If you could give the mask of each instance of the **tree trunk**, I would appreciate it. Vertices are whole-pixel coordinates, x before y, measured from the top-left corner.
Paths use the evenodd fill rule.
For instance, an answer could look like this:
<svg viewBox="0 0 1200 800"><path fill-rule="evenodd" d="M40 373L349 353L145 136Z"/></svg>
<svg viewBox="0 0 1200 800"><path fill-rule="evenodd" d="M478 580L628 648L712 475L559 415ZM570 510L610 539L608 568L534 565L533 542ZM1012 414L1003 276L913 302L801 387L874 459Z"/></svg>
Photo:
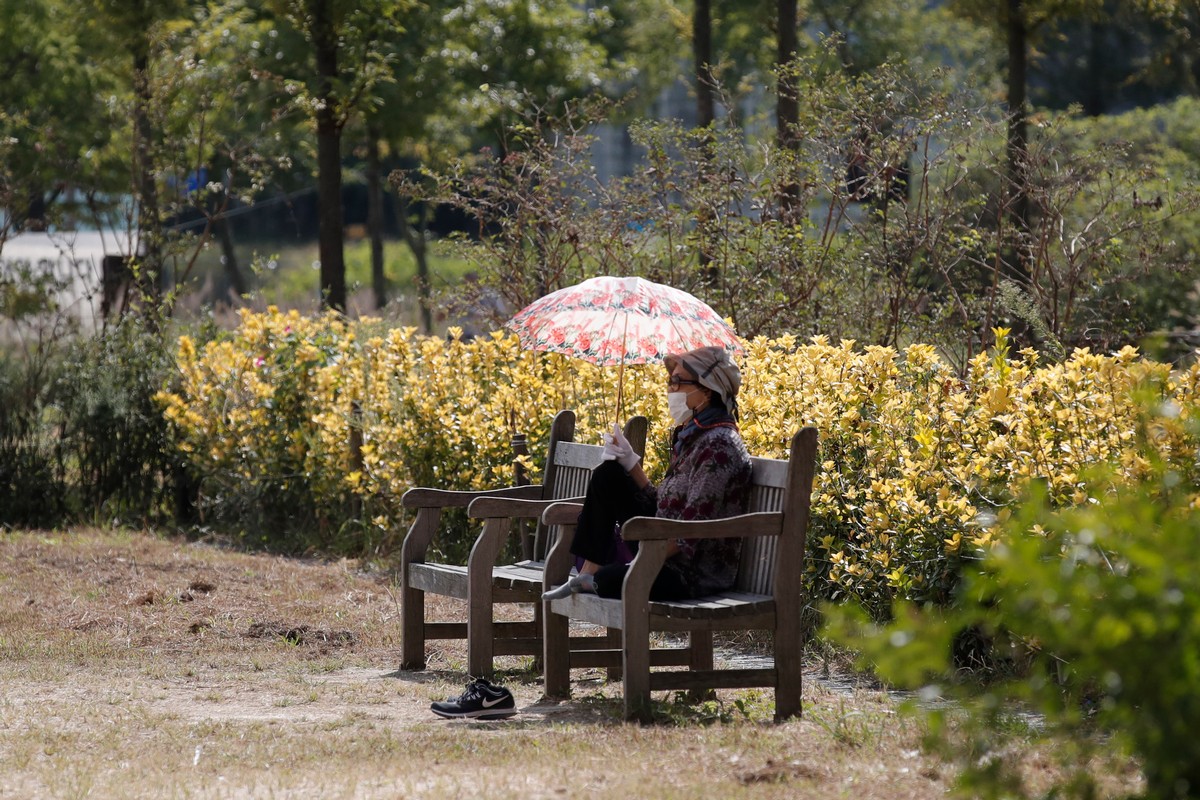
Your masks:
<svg viewBox="0 0 1200 800"><path fill-rule="evenodd" d="M1104 27L1086 19L1082 24L1088 43L1088 59L1082 103L1085 114L1092 117L1100 116L1105 112L1107 101L1105 88L1101 73L1102 65L1106 57Z"/></svg>
<svg viewBox="0 0 1200 800"><path fill-rule="evenodd" d="M236 205L236 199L231 193L233 174L231 170L225 169L223 175L223 192L210 194L207 200L207 215L211 222L211 230L221 249L223 270L228 283L228 288L240 300L250 289L244 273L240 267L229 217Z"/></svg>
<svg viewBox="0 0 1200 800"><path fill-rule="evenodd" d="M695 64L697 103L697 127L709 126L715 119L715 88L711 70L712 60L712 35L711 0L695 0L693 19L693 48Z"/></svg>
<svg viewBox="0 0 1200 800"><path fill-rule="evenodd" d="M780 71L777 105L777 141L780 149L795 149L798 143L797 129L799 116L798 88L796 78L788 69L798 54L797 0L777 0L777 53L776 66Z"/></svg>
<svg viewBox="0 0 1200 800"><path fill-rule="evenodd" d="M387 282L384 267L383 226L383 194L379 148L381 135L377 121L371 120L367 126L367 144L366 173L368 194L367 199L367 224L371 253L371 265L372 285L376 310L382 310L387 304Z"/></svg>
<svg viewBox="0 0 1200 800"><path fill-rule="evenodd" d="M712 33L711 0L695 0L693 16L693 44L697 105L697 127L704 130L705 161L700 165L702 184L706 183L713 138L710 128L715 120L715 85L711 69L712 61ZM711 227L713 215L707 206L702 205L697 211L697 234L699 238L698 261L702 280L710 286L715 286L719 279L719 272L715 264Z"/></svg>
<svg viewBox="0 0 1200 800"><path fill-rule="evenodd" d="M33 231L45 231L47 226L47 203L45 193L40 189L32 191L29 195L24 214L15 216L14 228L22 230Z"/></svg>
<svg viewBox="0 0 1200 800"><path fill-rule="evenodd" d="M415 231L408 218L409 206L407 200L401 198L397 206L397 217L402 237L413 253L416 264L416 277L418 301L423 332L427 335L433 335L430 270L428 264L426 230L428 216L426 204L422 203L418 205L418 221Z"/></svg>
<svg viewBox="0 0 1200 800"><path fill-rule="evenodd" d="M1011 263L1015 278L1024 285L1028 283L1030 272L1024 239L1030 228L1027 168L1027 111L1026 106L1028 33L1025 22L1023 0L1007 0L1007 40L1008 50L1007 95L1008 126L1006 148L1009 188L1008 216L1019 238Z"/></svg>
<svg viewBox="0 0 1200 800"><path fill-rule="evenodd" d="M133 54L134 78L134 176L138 202L138 230L137 275L139 291L148 307L157 308L160 299L163 262L162 249L162 228L157 190L153 149L154 133L149 111L152 100L149 72L149 48L148 33L142 30L137 37Z"/></svg>
<svg viewBox="0 0 1200 800"><path fill-rule="evenodd" d="M231 288L236 295L240 298L247 293L248 287L238 262L237 255L228 220L222 215L216 221L216 230L220 243L224 265L224 269Z"/></svg>
<svg viewBox="0 0 1200 800"><path fill-rule="evenodd" d="M777 53L776 66L779 71L777 105L777 145L781 151L796 153L799 147L799 92L793 63L798 53L797 0L777 0ZM799 209L800 199L799 185L789 178L781 184L779 201L781 216L784 221L794 223Z"/></svg>
<svg viewBox="0 0 1200 800"><path fill-rule="evenodd" d="M318 0L312 4L312 31L319 79L318 106L316 113L318 162L319 250L322 305L343 312L346 308L345 264L344 260L341 158L341 122L337 116L334 83L338 74L338 41L331 14L331 0Z"/></svg>

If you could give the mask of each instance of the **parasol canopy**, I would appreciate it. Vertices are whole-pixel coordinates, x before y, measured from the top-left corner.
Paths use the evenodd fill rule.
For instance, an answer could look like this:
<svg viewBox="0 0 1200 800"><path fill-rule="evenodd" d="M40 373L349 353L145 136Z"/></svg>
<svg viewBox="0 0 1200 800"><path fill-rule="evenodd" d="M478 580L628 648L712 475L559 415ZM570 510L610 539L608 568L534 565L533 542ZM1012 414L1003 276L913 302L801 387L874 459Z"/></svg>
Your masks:
<svg viewBox="0 0 1200 800"><path fill-rule="evenodd" d="M531 303L505 324L517 334L522 347L532 350L558 353L600 365L622 367L618 383L617 415L620 415L623 384L623 369L626 364L659 363L669 353L681 353L705 346L720 346L739 355L743 350L736 333L711 307L687 292L641 278L601 276L551 293Z"/></svg>
<svg viewBox="0 0 1200 800"><path fill-rule="evenodd" d="M559 353L601 365L656 363L668 354L685 352L700 347L718 345L736 353L744 352L735 331L709 306L687 292L637 277L604 277L592 278L549 294L531 303L505 325L515 332L526 349Z"/></svg>

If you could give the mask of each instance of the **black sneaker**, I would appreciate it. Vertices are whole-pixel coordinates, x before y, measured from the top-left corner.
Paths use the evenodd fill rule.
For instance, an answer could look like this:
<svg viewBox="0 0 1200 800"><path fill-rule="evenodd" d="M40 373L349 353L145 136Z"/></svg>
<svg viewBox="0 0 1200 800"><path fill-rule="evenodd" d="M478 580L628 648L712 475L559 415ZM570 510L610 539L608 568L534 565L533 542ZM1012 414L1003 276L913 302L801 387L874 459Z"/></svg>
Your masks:
<svg viewBox="0 0 1200 800"><path fill-rule="evenodd" d="M447 718L500 719L514 716L516 712L514 697L508 689L492 684L485 678L477 678L468 684L464 693L456 699L431 703L431 709L435 715Z"/></svg>

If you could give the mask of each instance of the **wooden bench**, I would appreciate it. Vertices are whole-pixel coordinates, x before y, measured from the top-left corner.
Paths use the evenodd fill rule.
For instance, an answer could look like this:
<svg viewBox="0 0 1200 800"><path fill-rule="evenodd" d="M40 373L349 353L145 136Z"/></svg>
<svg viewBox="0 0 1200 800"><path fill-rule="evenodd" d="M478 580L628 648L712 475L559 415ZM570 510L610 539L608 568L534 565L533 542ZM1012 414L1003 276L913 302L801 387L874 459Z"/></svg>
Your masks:
<svg viewBox="0 0 1200 800"><path fill-rule="evenodd" d="M805 542L816 459L817 433L811 426L794 435L788 461L754 458L750 506L748 514L714 521L681 521L639 516L626 522L621 533L626 540L639 542L638 552L624 581L622 599L606 599L581 593L545 603L544 662L545 689L547 697L569 697L571 667L619 667L623 673L626 717L649 721L651 691L760 687L774 687L776 720L800 715L802 638L801 603ZM735 589L716 595L685 601L650 602L649 591L667 556L668 539L704 537L744 537ZM768 629L773 634L774 664L764 669L713 669L713 631ZM573 619L622 630L620 648L583 650L570 645L569 622ZM548 555L542 578L546 588L562 583L570 571L569 536L561 535ZM579 513L577 503L558 503L547 508L542 521L567 532ZM690 648L650 649L650 631L688 632ZM685 664L687 670L651 670L651 666Z"/></svg>
<svg viewBox="0 0 1200 800"><path fill-rule="evenodd" d="M603 447L574 443L575 414L567 409L558 413L551 426L543 484L478 491L455 491L413 487L402 496L402 506L416 510L416 516L401 547L401 670L424 669L426 639L466 639L468 643L468 671L473 677L492 675L495 655L542 655L542 572L549 533L539 517L552 502L584 496L592 470L601 463ZM471 549L466 566L426 562L427 552L440 526L442 511L448 508L467 508L469 518L484 519L482 530ZM517 519L532 519L536 525L533 559L506 565L496 565ZM468 603L467 621L425 621L425 592L463 599ZM533 603L533 621L495 622L492 607L499 603ZM638 452L643 454L648 423L645 417L633 417L625 426L625 434Z"/></svg>

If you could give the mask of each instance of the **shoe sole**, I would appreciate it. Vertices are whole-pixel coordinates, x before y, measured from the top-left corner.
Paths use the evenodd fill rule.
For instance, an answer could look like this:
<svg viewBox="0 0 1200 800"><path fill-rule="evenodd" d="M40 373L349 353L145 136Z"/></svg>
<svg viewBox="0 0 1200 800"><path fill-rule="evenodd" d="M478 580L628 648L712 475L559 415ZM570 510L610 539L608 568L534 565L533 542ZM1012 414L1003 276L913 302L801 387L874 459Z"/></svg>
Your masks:
<svg viewBox="0 0 1200 800"><path fill-rule="evenodd" d="M452 719L455 718L469 718L482 720L499 719L509 718L516 715L517 711L514 707L509 709L482 709L474 711L454 712L448 712L436 709L431 709L434 714L440 717Z"/></svg>

